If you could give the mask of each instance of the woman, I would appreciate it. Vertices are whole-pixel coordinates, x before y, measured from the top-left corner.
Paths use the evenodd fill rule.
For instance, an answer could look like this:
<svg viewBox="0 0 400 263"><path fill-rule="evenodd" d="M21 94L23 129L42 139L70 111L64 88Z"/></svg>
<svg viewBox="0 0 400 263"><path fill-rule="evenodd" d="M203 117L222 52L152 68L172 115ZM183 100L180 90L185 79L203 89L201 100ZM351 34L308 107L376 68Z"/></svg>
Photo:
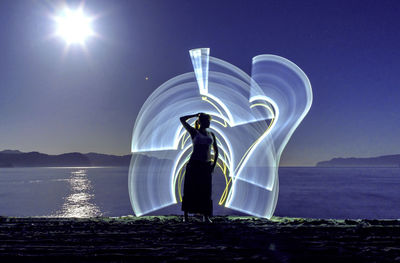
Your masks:
<svg viewBox="0 0 400 263"><path fill-rule="evenodd" d="M212 215L212 201L211 197L212 181L212 173L217 163L218 157L218 149L215 135L209 130L211 119L210 115L203 113L199 113L197 114L184 116L180 118L181 123L191 136L193 147L192 153L186 167L182 205L182 209L184 212L184 221L188 222L188 213L198 213L203 214L203 221L212 223L209 217ZM195 128L188 124L186 121L194 117L198 117L195 123ZM213 147L214 153L214 162L211 161L211 146Z"/></svg>

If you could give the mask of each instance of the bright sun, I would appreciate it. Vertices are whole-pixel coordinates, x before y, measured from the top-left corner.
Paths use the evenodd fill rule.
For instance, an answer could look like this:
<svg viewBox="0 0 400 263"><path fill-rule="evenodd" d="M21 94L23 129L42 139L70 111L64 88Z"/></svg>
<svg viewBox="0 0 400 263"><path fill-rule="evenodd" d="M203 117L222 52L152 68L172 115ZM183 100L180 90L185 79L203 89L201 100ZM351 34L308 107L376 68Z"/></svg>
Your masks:
<svg viewBox="0 0 400 263"><path fill-rule="evenodd" d="M73 44L79 44L84 45L87 38L94 35L94 31L92 30L91 23L93 19L89 17L84 14L82 9L72 10L65 8L61 15L54 18L57 24L56 35L62 37L66 41L68 45Z"/></svg>

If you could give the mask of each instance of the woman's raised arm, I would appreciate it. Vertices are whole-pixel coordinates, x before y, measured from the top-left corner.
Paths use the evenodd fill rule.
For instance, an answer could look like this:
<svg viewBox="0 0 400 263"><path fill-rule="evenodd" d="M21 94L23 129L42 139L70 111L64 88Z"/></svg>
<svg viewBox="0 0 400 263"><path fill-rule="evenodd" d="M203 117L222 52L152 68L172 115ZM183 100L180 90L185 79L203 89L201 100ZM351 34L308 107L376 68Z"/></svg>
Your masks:
<svg viewBox="0 0 400 263"><path fill-rule="evenodd" d="M194 117L198 117L199 116L199 112L198 114L188 115L180 117L180 121L185 129L187 130L192 137L194 136L196 131L195 132L195 128L191 126L191 125L187 123L187 120Z"/></svg>

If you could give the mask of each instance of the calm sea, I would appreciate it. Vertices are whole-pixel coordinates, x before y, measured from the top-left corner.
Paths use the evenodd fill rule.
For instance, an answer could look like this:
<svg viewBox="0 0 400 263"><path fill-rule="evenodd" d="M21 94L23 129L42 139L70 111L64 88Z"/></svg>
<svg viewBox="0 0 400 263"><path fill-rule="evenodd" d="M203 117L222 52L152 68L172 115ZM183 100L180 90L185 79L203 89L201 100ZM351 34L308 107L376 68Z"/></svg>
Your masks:
<svg viewBox="0 0 400 263"><path fill-rule="evenodd" d="M44 216L67 217L118 216L133 214L128 195L128 168L122 167L114 168L0 168L0 215L7 216ZM287 168L279 168L280 189L278 204L275 212L276 216L324 218L400 218L400 168L315 168L305 167ZM157 212L164 214L181 214L179 204ZM214 202L214 214L238 214L233 211L219 206ZM214 189L218 189L219 179L213 178Z"/></svg>

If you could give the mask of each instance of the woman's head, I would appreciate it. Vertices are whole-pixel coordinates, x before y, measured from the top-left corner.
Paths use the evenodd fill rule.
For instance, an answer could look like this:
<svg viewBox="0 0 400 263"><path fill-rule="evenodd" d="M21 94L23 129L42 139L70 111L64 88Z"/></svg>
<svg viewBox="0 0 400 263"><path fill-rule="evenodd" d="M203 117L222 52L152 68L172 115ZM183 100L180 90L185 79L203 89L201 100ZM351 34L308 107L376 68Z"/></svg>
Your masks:
<svg viewBox="0 0 400 263"><path fill-rule="evenodd" d="M201 113L200 112L198 119L196 121L198 129L201 128L208 128L210 127L211 117L209 114Z"/></svg>

